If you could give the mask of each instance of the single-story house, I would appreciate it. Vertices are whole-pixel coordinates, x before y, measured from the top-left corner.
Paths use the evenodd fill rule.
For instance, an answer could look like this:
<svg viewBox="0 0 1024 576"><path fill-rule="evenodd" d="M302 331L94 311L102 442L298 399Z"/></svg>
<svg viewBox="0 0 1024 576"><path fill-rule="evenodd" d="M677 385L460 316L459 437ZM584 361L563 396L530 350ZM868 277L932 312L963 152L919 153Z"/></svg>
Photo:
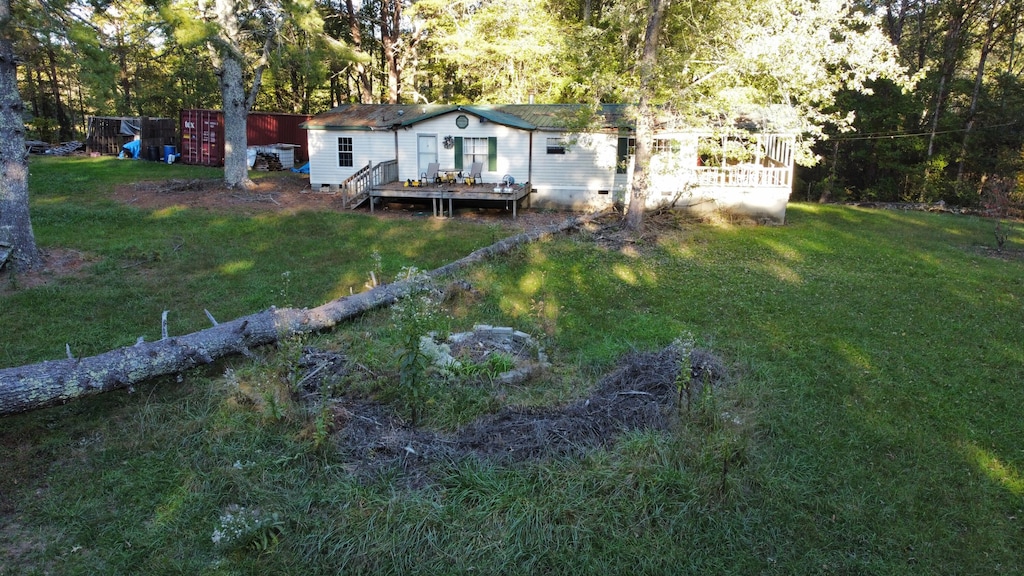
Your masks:
<svg viewBox="0 0 1024 576"><path fill-rule="evenodd" d="M579 105L395 105L345 104L305 121L310 157L310 183L315 190L327 186L378 197L413 197L413 191L395 188L423 185L423 195L443 185L456 202L463 200L458 191L437 175L456 175L492 185L514 183L524 190L514 196L536 207L586 211L627 204L633 173L634 132L625 105L603 105L588 117ZM740 127L704 131L657 128L651 160L648 208L671 207L702 212L725 211L782 223L793 182L793 135L784 133L751 131Z"/></svg>

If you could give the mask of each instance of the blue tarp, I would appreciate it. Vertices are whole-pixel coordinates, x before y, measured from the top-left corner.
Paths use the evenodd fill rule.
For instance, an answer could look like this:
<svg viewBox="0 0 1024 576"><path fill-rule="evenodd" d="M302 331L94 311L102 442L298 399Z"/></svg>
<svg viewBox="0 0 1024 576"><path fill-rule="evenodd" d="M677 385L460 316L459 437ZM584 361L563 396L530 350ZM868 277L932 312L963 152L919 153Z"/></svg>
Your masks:
<svg viewBox="0 0 1024 576"><path fill-rule="evenodd" d="M309 174L310 170L310 165L308 161L306 164L299 168L293 168L291 169L293 172L305 174Z"/></svg>
<svg viewBox="0 0 1024 576"><path fill-rule="evenodd" d="M131 154L132 159L138 159L140 155L141 144L141 140L133 140L123 145L123 149Z"/></svg>

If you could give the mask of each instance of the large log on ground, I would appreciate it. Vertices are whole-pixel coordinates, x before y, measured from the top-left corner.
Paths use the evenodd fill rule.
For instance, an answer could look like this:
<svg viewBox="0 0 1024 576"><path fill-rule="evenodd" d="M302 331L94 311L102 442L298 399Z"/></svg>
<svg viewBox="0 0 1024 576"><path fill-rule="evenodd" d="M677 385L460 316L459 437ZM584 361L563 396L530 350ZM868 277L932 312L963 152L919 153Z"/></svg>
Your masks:
<svg viewBox="0 0 1024 576"><path fill-rule="evenodd" d="M387 306L402 298L426 288L430 282L455 273L461 269L540 238L575 228L602 215L597 213L511 237L476 251L457 261L426 273L425 278L416 278L383 285L362 293L337 299L312 309L274 308L219 324L199 332L116 349L95 356L51 361L19 367L0 369L0 417L64 403L73 399L126 387L157 377L181 372L257 346L273 343L288 336L331 329L339 323L376 308Z"/></svg>

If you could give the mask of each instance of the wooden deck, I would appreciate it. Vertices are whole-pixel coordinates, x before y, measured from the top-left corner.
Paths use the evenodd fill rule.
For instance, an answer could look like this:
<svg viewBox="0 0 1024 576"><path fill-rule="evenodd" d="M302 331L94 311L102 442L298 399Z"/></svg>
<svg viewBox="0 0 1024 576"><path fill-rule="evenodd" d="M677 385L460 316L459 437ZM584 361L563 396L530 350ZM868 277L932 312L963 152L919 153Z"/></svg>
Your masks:
<svg viewBox="0 0 1024 576"><path fill-rule="evenodd" d="M371 213L374 208L374 199L415 200L431 200L434 216L454 216L455 204L477 206L504 207L512 211L513 218L517 217L517 208L524 199L529 207L530 185L513 185L507 193L499 184L489 183L472 184L456 183L433 183L421 187L407 186L404 181L376 185L369 192ZM496 193L495 188L502 188Z"/></svg>

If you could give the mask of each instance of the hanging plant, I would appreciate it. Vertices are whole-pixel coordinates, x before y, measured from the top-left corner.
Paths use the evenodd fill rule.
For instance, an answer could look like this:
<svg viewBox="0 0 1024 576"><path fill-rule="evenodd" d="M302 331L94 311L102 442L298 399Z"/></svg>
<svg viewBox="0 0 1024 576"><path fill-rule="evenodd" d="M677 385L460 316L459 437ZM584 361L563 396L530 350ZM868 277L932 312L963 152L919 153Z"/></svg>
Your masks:
<svg viewBox="0 0 1024 576"><path fill-rule="evenodd" d="M454 138L450 135L443 137L443 145L445 149L450 149L454 147Z"/></svg>

